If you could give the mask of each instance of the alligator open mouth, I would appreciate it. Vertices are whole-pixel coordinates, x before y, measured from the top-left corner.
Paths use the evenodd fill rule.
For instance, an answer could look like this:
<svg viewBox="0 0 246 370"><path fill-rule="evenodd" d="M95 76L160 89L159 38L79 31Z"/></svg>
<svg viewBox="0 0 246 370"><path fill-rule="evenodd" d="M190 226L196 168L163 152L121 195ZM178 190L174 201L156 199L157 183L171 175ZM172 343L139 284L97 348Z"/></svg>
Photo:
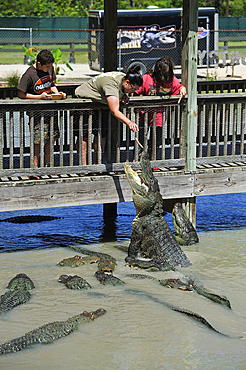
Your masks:
<svg viewBox="0 0 246 370"><path fill-rule="evenodd" d="M133 170L131 166L127 163L125 163L124 166L124 170L126 174L128 181L131 187L133 192L136 194L144 196L147 196L149 189L148 185L145 182L142 177L143 176L139 176L137 172Z"/></svg>

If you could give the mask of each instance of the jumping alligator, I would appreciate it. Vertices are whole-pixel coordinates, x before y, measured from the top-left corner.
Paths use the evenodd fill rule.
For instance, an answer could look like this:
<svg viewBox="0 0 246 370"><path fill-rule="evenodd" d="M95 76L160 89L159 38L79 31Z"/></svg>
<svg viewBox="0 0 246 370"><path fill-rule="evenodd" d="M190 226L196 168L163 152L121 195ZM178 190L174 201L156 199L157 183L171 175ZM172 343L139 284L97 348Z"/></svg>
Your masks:
<svg viewBox="0 0 246 370"><path fill-rule="evenodd" d="M131 240L128 250L128 257L137 258L138 251L143 258L154 259L166 262L172 267L178 266L183 267L191 266L191 263L185 254L181 249L177 241L163 216L163 199L160 193L158 182L154 176L151 167L148 153L142 151L140 162L142 169L141 177L133 170L129 164L125 163L124 168L126 175L132 189L133 195L133 200L136 210L137 215L133 221Z"/></svg>
<svg viewBox="0 0 246 370"><path fill-rule="evenodd" d="M87 322L92 321L106 313L106 310L102 309L97 310L89 313L85 311L78 315L72 317L65 321L58 321L46 324L38 328L28 332L22 337L16 338L10 341L0 345L0 355L7 354L7 353L16 352L29 347L34 344L46 344L51 343L60 338L68 335L77 329L79 324Z"/></svg>
<svg viewBox="0 0 246 370"><path fill-rule="evenodd" d="M8 284L7 289L11 289L5 293L6 294L0 296L0 314L11 310L15 307L21 304L23 304L29 301L31 297L31 295L29 291L30 290L34 288L34 284L30 278L25 274L21 273L22 274L17 274Z"/></svg>

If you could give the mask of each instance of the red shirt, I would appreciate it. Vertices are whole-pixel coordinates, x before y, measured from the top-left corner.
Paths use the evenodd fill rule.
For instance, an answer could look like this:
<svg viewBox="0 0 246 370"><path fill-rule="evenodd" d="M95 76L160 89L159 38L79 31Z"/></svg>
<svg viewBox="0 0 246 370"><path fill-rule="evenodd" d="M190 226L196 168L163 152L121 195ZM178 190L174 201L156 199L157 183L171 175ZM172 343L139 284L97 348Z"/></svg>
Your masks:
<svg viewBox="0 0 246 370"><path fill-rule="evenodd" d="M135 92L137 95L152 96L150 95L156 96L171 95L178 95L180 92L180 88L183 86L178 80L174 75L174 77L172 82L166 81L165 80L164 85L159 85L155 83L152 77L151 73L143 75L143 85ZM156 126L162 126L162 107L158 108L157 107L156 122ZM152 125L153 123L153 112L149 111L149 124Z"/></svg>

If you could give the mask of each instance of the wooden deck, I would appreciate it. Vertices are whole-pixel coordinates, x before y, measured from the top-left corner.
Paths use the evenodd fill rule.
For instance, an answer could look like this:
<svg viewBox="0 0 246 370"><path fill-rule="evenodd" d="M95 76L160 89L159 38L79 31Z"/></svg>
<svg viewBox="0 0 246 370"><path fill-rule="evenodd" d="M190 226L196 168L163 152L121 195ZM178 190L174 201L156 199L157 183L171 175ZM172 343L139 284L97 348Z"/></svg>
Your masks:
<svg viewBox="0 0 246 370"><path fill-rule="evenodd" d="M49 168L45 169L45 174L39 174L37 170L32 176L28 176L15 171L7 171L3 177L1 170L0 185L0 211L9 211L27 209L46 208L95 204L102 204L124 202L132 201L131 189L122 168L118 168L117 171L109 171L99 175L94 173L86 174L79 167L69 171L64 169L64 173L56 175L54 169ZM246 156L242 157L234 158L229 162L220 162L218 157L209 163L197 164L197 168L195 172L190 173L176 166L164 167L160 166L154 173L158 181L162 195L164 199L176 199L218 194L239 193L246 191ZM159 162L152 162L152 166L158 166ZM138 164L132 163L133 167L140 168Z"/></svg>
<svg viewBox="0 0 246 370"><path fill-rule="evenodd" d="M74 121L72 112L77 111L80 116L80 127L83 127L83 120L85 112L96 110L100 112L103 108L87 100L74 99L48 102L22 101L13 99L0 101L0 135L2 139L0 143L0 211L11 211L15 210L96 204L105 204L132 201L131 190L123 170L124 162L129 161L136 170L140 169L138 161L138 147L130 130L118 122L114 127L109 114L109 138L104 159L95 164L91 151L88 157L88 165L81 166L81 156L76 153L73 132ZM186 99L182 99L181 104L177 105L178 97L164 98L154 97L132 98L128 107L122 107L124 113L137 122L141 112L145 112L142 143L147 147L148 115L152 113L154 118L154 128L157 110L161 105L163 117L162 142L158 156L155 152L155 140L153 141L152 164L164 199L185 199L208 195L246 192L246 140L245 107L246 93L198 94L197 121L197 137L193 144L187 143L183 118L183 114L186 108ZM33 159L32 128L29 134L26 112L37 111L59 112L61 137L51 149L51 168L43 168L43 158L41 158L41 168L33 169ZM186 162L187 145L196 145L196 171L187 171ZM117 143L114 151L112 146L112 138L116 138ZM100 135L100 121L97 131ZM89 122L89 131L91 136L91 127ZM93 137L89 137L90 144ZM45 154L41 151L41 157Z"/></svg>

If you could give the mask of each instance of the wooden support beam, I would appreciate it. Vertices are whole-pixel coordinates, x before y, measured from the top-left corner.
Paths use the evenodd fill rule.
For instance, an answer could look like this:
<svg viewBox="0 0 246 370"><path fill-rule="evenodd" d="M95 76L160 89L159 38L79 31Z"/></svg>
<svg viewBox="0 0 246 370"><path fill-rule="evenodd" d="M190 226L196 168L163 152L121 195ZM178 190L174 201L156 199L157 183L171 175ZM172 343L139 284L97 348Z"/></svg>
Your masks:
<svg viewBox="0 0 246 370"><path fill-rule="evenodd" d="M108 0L104 2L104 72L113 71L117 71L117 0ZM107 223L112 226L111 220L113 215L117 216L117 203L103 204L103 212L105 225L107 226Z"/></svg>
<svg viewBox="0 0 246 370"><path fill-rule="evenodd" d="M186 171L196 171L196 147L197 115L197 55L198 33L198 0L183 0L183 11L182 34L182 83L187 89L188 98L184 116L184 141L186 144L184 147L184 151L186 159ZM187 198L185 207L187 215L195 227L196 221L196 202L195 198Z"/></svg>
<svg viewBox="0 0 246 370"><path fill-rule="evenodd" d="M104 2L104 72L113 71L117 71L117 0L108 0Z"/></svg>
<svg viewBox="0 0 246 370"><path fill-rule="evenodd" d="M186 148L185 152L186 158L186 170L191 171L195 171L196 167L196 142L197 120L197 55L198 33L198 0L183 0L183 12L182 35L182 83L187 89L187 94L188 96L186 110L184 120L184 124L186 128L185 133Z"/></svg>

